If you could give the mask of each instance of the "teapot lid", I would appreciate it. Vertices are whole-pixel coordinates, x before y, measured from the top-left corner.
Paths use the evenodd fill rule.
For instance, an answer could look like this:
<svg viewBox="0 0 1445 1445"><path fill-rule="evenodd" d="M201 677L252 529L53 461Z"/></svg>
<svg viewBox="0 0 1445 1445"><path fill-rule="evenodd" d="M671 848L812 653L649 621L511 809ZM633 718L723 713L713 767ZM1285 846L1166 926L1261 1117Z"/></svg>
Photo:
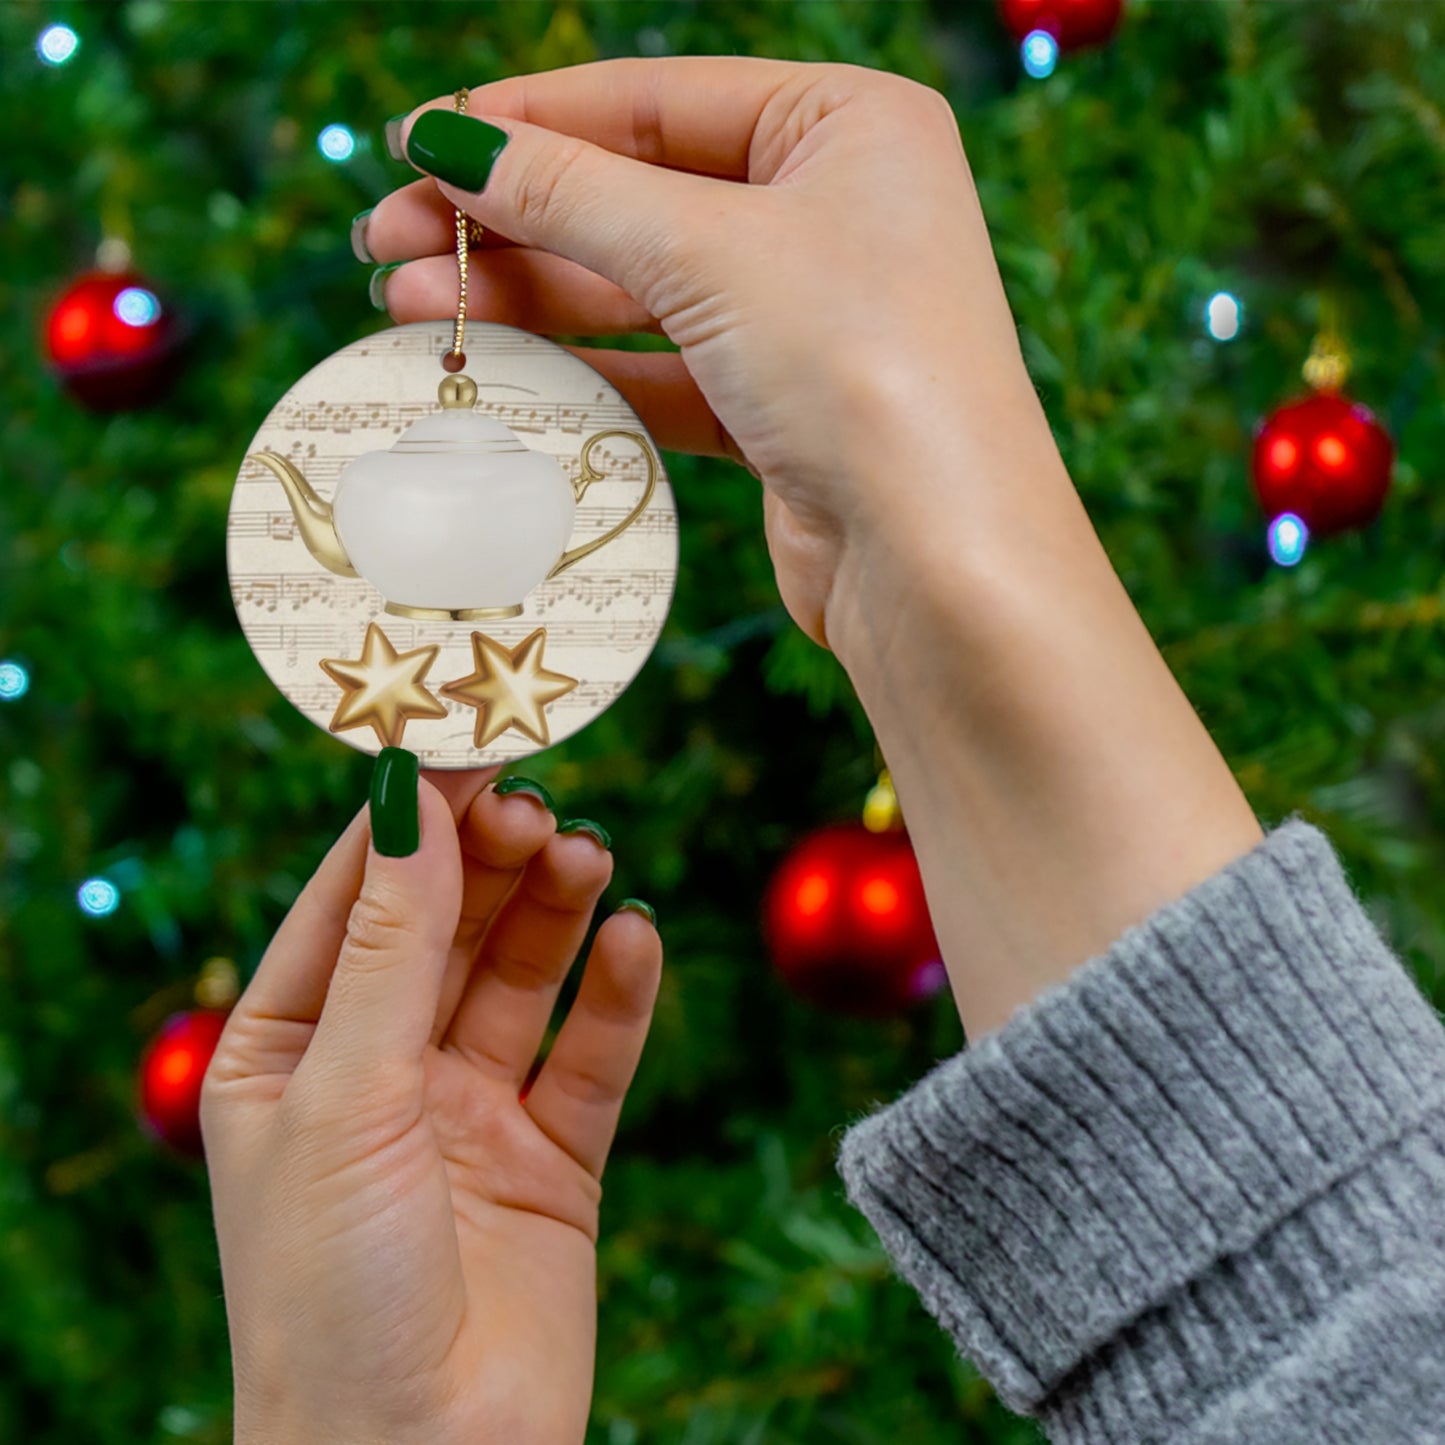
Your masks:
<svg viewBox="0 0 1445 1445"><path fill-rule="evenodd" d="M490 454L528 451L525 446L506 425L496 418L474 410L477 394L475 383L469 377L452 375L444 379L437 390L442 412L424 417L413 423L392 448L392 452L434 454Z"/></svg>

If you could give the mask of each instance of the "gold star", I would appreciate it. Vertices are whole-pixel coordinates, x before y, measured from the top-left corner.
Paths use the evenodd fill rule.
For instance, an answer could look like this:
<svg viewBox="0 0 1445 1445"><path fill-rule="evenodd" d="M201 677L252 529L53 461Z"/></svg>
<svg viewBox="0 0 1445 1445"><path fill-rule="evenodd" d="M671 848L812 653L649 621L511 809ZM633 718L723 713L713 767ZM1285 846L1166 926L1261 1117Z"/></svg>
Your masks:
<svg viewBox="0 0 1445 1445"><path fill-rule="evenodd" d="M544 707L579 686L578 680L541 667L546 628L538 628L512 650L479 632L472 632L472 644L476 671L469 676L443 685L439 692L478 709L474 735L474 748L481 749L511 727L543 747L549 746L550 739Z"/></svg>
<svg viewBox="0 0 1445 1445"><path fill-rule="evenodd" d="M400 746L408 718L441 718L447 715L446 708L421 682L439 654L439 646L422 647L399 655L379 626L369 623L359 660L322 659L320 666L345 692L329 727L333 733L370 724L383 746Z"/></svg>

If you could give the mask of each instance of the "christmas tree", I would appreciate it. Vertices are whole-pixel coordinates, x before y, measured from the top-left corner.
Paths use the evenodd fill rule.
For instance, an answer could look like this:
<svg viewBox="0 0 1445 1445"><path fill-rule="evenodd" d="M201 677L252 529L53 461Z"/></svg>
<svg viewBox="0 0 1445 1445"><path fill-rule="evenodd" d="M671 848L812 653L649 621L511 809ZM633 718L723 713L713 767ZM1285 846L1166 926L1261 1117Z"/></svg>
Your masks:
<svg viewBox="0 0 1445 1445"><path fill-rule="evenodd" d="M1298 810L1329 833L1379 924L1438 1004L1445 1000L1444 497L1430 469L1444 452L1445 10L1347 0L1305 5L1133 0L1111 42L1057 55L1011 37L993 4L634 0L582 4L14 3L0 9L4 466L0 536L0 1439L54 1445L230 1441L232 1376L204 1166L166 1150L136 1120L137 1060L213 954L236 959L243 984L296 891L365 796L372 761L309 725L274 691L240 634L227 587L224 526L244 446L287 385L340 346L383 326L348 244L349 218L415 175L385 155L382 122L456 86L615 55L739 53L884 67L939 88L953 103L1034 377L1083 500L1136 605L1267 826ZM604 911L630 893L655 903L669 959L656 1021L605 1182L596 1445L1032 1441L897 1279L833 1169L839 1127L901 1091L964 1042L949 995L882 1022L831 1014L789 993L769 966L759 915L769 879L792 844L827 823L856 817L879 766L867 722L838 663L796 630L779 602L762 534L759 484L731 463L666 456L680 511L682 575L664 636L634 686L593 725L519 768L612 833L618 868ZM1299 368L1327 329L1348 348L1350 396L1369 405L1396 445L1392 487L1377 522L1271 552L1249 471L1255 425L1304 389ZM98 254L126 278L133 325L167 324L154 375L108 410L61 361L46 319ZM83 316L59 344L85 346Z"/></svg>

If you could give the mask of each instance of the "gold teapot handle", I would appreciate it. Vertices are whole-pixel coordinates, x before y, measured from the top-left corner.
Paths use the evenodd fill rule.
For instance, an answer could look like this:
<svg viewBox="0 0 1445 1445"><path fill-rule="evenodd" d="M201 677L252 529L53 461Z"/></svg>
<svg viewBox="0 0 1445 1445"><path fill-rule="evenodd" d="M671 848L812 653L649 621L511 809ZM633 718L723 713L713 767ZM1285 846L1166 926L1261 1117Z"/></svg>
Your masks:
<svg viewBox="0 0 1445 1445"><path fill-rule="evenodd" d="M589 459L593 446L608 437L622 437L635 441L641 449L647 468L647 480L641 499L623 521L602 535L578 547L565 552L547 575L550 579L619 535L641 516L653 496L657 480L658 468L655 456L646 436L636 431L615 429L596 433L587 440L581 451L581 470L578 480L573 483L575 497L579 502L592 482L601 480L605 474L591 467Z"/></svg>

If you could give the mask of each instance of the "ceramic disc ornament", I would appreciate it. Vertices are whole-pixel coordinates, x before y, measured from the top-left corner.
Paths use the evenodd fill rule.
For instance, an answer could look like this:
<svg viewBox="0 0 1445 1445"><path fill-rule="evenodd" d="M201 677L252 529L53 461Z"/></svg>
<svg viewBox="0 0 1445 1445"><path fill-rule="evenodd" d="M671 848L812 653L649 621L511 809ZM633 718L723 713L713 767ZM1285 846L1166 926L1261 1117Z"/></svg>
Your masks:
<svg viewBox="0 0 1445 1445"><path fill-rule="evenodd" d="M465 375L442 371L453 340L451 322L421 322L386 330L345 347L310 371L276 404L246 451L233 496L227 535L231 590L242 628L262 666L286 697L310 719L360 751L405 746L428 768L477 768L524 758L577 732L621 695L648 657L664 625L676 581L678 550L675 502L655 446L622 395L584 361L548 340L515 328L474 322L468 326Z"/></svg>

